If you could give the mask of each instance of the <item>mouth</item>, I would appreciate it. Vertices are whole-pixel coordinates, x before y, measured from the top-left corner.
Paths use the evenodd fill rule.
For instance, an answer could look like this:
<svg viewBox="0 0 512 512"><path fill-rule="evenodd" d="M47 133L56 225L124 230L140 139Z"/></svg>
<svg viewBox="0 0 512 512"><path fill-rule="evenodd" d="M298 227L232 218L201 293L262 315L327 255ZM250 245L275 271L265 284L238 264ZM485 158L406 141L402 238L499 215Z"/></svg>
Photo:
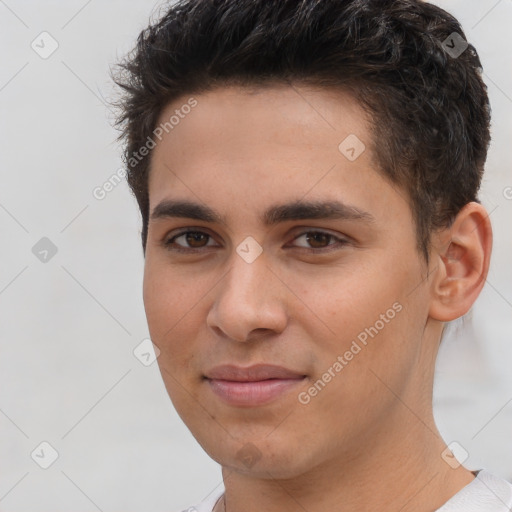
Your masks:
<svg viewBox="0 0 512 512"><path fill-rule="evenodd" d="M263 405L282 397L305 380L306 375L294 371L280 366L260 364L249 367L241 367L230 365L217 366L206 373L204 377L214 394L229 405L241 407L253 407Z"/></svg>

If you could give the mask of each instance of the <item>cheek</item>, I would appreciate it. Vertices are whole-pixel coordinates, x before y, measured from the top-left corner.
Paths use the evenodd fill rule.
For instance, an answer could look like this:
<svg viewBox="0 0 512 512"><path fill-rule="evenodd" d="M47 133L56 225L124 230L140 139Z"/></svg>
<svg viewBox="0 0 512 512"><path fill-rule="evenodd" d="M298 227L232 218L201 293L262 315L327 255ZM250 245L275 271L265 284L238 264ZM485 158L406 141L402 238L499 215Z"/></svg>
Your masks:
<svg viewBox="0 0 512 512"><path fill-rule="evenodd" d="M411 379L420 354L424 325L428 312L421 287L410 293L418 283L417 275L412 269L408 271L388 273L364 281L367 285L366 289L362 287L353 294L350 299L342 304L347 314L340 316L337 325L339 334L345 329L346 335L340 335L343 344L331 345L332 350L351 360L347 363L345 376L348 382L348 389L357 389L368 397L368 403L374 403L378 408L378 401L388 396L391 400L393 395L386 386L398 393L405 389Z"/></svg>
<svg viewBox="0 0 512 512"><path fill-rule="evenodd" d="M421 333L413 322L418 316L418 308L410 304L397 281L393 285L382 281L380 286L368 282L366 287L354 275L354 282L360 285L353 292L341 293L325 302L324 317L333 333L323 337L315 336L313 328L311 335L318 360L315 372L304 391L303 398L311 399L309 416L330 417L339 430L350 436L357 433L346 423L349 416L351 424L364 428L377 423L386 410L390 410L397 400L391 390L401 394L413 376L414 362L418 355ZM347 286L352 281L348 279L342 282ZM318 302L323 297L319 293Z"/></svg>
<svg viewBox="0 0 512 512"><path fill-rule="evenodd" d="M412 264L406 269L400 270L389 261L372 261L361 265L333 272L312 282L303 283L297 288L308 310L303 314L296 317L315 345L315 351L321 364L316 368L319 372L328 370L339 356L347 355L348 367L380 367L390 364L390 371L395 364L406 365L408 359L414 357L415 349L414 343L408 344L409 337L421 336L421 332L416 333L415 324L422 318L421 306L410 292L418 282L417 273ZM358 378L356 373L350 378Z"/></svg>
<svg viewBox="0 0 512 512"><path fill-rule="evenodd" d="M204 294L191 282L186 280L171 268L155 264L147 258L144 272L143 295L145 310L149 329L152 341L161 349L161 356L158 361L182 370L189 366L189 360L193 359L194 341L195 337L192 333L200 326L196 316L201 314L201 298Z"/></svg>
<svg viewBox="0 0 512 512"><path fill-rule="evenodd" d="M310 330L311 339L318 340L319 333L334 348L341 349L345 343L350 341L378 322L378 327L382 330L381 314L385 320L394 320L397 311L392 307L401 297L403 285L403 277L397 278L374 264L365 265L361 264L332 270L298 282L296 277L293 287L302 303L307 306L307 317L303 314L296 316L297 320L311 318L309 322L304 321L303 326Z"/></svg>
<svg viewBox="0 0 512 512"><path fill-rule="evenodd" d="M197 315L201 313L191 286L186 284L168 268L151 265L152 261L146 261L144 276L143 292L144 302L148 326L152 341L161 350L157 361L166 390L179 415L185 421L193 411L195 400L190 398L196 394L197 384L197 372L194 367L197 356L197 348L194 343L198 324Z"/></svg>

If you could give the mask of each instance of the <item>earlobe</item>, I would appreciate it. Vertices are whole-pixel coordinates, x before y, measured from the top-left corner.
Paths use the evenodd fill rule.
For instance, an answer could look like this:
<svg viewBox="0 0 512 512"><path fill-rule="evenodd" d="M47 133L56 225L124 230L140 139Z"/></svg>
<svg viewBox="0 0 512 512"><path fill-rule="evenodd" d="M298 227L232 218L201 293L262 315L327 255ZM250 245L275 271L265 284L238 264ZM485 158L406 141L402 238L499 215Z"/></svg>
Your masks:
<svg viewBox="0 0 512 512"><path fill-rule="evenodd" d="M492 229L488 214L484 207L472 201L462 208L450 227L434 235L432 256L433 276L431 283L431 292L430 317L438 321L447 322L460 317L467 313L477 298L485 282L488 272L492 247Z"/></svg>

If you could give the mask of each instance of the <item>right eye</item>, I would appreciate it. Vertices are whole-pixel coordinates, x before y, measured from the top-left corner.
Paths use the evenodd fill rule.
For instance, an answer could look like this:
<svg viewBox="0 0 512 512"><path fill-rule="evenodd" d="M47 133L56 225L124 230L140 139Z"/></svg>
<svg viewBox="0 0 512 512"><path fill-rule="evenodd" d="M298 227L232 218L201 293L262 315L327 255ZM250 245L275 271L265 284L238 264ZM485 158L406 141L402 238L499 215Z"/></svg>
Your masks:
<svg viewBox="0 0 512 512"><path fill-rule="evenodd" d="M188 231L183 231L165 240L164 244L167 249L179 252L196 252L206 247L218 246L214 244L212 245L207 243L214 239L207 233L201 231L187 230Z"/></svg>

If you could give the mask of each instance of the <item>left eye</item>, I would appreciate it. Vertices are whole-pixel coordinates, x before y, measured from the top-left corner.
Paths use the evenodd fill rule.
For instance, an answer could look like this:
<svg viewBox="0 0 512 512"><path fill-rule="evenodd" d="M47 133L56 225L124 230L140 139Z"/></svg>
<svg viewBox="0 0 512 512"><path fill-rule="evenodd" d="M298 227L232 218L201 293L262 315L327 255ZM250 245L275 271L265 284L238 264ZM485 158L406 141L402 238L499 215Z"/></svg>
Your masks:
<svg viewBox="0 0 512 512"><path fill-rule="evenodd" d="M321 249L337 245L343 245L348 242L344 239L335 236L329 233L324 232L320 231L310 231L302 234L297 237L293 240L295 242L303 238L303 242L297 246L312 249ZM333 241L335 243L329 243Z"/></svg>

